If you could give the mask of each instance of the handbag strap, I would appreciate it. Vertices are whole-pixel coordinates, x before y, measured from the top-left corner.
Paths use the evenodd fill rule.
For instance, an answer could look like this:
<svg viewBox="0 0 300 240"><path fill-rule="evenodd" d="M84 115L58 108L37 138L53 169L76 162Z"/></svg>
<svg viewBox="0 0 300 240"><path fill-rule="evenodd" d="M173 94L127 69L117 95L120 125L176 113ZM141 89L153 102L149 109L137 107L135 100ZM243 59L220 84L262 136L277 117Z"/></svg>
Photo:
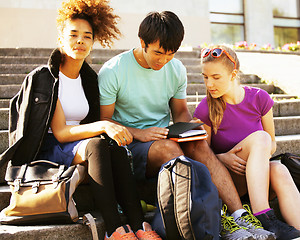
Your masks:
<svg viewBox="0 0 300 240"><path fill-rule="evenodd" d="M91 229L92 235L93 240L99 240L96 224L93 216L89 213L88 213L83 216L83 224L87 225Z"/></svg>
<svg viewBox="0 0 300 240"><path fill-rule="evenodd" d="M44 163L58 167L59 165L60 167L60 164L47 160L37 160L30 162L28 165L32 166L33 165L41 163Z"/></svg>
<svg viewBox="0 0 300 240"><path fill-rule="evenodd" d="M65 170L65 165L59 165L59 169L57 173L53 175L52 180L54 182L58 182L60 179Z"/></svg>
<svg viewBox="0 0 300 240"><path fill-rule="evenodd" d="M28 166L28 164L25 164L21 166L19 173L16 179L20 179L22 182L22 178L23 179Z"/></svg>
<svg viewBox="0 0 300 240"><path fill-rule="evenodd" d="M274 157L270 158L270 161L278 160L282 159L280 158L286 154L284 153L280 153L282 154L275 155Z"/></svg>
<svg viewBox="0 0 300 240"><path fill-rule="evenodd" d="M28 166L28 164L23 164L20 169L19 173L17 177L14 181L13 186L14 184L14 192L18 192L20 190L20 186L24 177L26 171Z"/></svg>

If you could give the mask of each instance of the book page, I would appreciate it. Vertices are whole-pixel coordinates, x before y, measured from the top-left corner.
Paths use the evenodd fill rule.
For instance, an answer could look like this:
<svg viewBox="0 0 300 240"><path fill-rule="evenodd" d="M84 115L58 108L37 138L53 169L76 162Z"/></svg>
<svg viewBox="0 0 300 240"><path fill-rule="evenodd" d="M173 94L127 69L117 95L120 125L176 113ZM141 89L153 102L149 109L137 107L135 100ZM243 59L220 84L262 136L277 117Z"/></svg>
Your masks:
<svg viewBox="0 0 300 240"><path fill-rule="evenodd" d="M179 134L179 137L188 137L193 136L206 134L206 131L204 130L191 130L187 131L183 133Z"/></svg>

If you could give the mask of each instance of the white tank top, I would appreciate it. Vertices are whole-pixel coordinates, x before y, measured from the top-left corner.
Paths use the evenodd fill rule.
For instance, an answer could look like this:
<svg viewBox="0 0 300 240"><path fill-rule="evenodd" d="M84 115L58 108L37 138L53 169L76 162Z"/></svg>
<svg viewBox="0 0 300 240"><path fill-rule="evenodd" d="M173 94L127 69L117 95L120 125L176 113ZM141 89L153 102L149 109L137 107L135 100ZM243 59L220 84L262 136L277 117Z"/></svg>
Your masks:
<svg viewBox="0 0 300 240"><path fill-rule="evenodd" d="M80 74L77 79L71 79L66 76L61 72L59 72L59 84L58 97L62 106L65 116L67 125L79 125L80 121L84 119L87 115L89 110L89 106L83 89Z"/></svg>

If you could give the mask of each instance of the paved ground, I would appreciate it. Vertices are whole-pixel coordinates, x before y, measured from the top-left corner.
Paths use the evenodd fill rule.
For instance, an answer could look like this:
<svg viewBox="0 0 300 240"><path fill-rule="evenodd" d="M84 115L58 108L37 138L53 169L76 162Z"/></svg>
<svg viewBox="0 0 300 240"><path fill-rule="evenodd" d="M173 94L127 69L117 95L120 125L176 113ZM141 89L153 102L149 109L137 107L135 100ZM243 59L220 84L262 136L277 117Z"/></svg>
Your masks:
<svg viewBox="0 0 300 240"><path fill-rule="evenodd" d="M241 69L244 73L251 74L256 74L261 78L267 80L267 83L273 83L274 85L279 87L283 90L288 94L293 95L300 97L300 55L286 53L286 54L271 53L247 52L241 51L237 53L241 64Z"/></svg>

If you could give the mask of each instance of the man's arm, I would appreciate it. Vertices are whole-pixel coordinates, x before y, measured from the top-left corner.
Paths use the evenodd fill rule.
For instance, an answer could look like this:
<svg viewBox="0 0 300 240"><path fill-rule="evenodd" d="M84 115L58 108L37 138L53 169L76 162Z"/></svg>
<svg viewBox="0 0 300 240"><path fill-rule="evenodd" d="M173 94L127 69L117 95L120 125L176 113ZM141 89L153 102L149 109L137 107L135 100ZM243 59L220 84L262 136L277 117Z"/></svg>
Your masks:
<svg viewBox="0 0 300 240"><path fill-rule="evenodd" d="M172 115L173 122L188 122L192 120L192 118L187 106L187 102L186 99L180 99L172 98L170 101L170 107Z"/></svg>
<svg viewBox="0 0 300 240"><path fill-rule="evenodd" d="M165 128L153 127L145 129L141 129L129 127L126 127L131 134L132 134L133 138L142 142L146 142L156 140L166 139L169 130ZM108 105L101 105L100 108L100 119L103 120L107 120L115 123L121 125L121 124L112 120L112 118L115 108L115 103Z"/></svg>

